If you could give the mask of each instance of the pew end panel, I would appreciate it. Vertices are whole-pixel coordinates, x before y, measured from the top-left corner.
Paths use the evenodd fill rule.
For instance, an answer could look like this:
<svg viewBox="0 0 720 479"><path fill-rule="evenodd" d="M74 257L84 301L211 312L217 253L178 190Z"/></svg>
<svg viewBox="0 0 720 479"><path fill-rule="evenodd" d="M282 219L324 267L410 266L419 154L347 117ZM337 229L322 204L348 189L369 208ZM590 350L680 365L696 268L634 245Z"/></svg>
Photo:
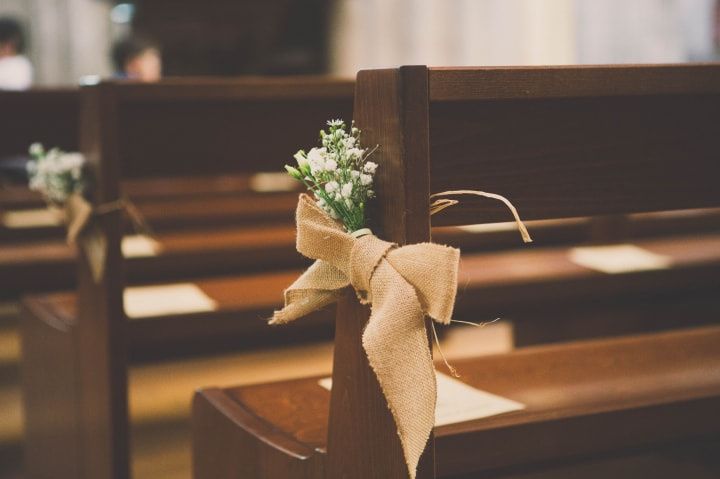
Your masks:
<svg viewBox="0 0 720 479"><path fill-rule="evenodd" d="M278 431L228 396L220 388L201 389L194 395L192 408L193 412L192 433L194 437L202 437L208 439L194 444L193 467L193 477L199 478L240 477L261 477L269 479L284 479L290 477L309 479L324 477L324 463L321 458L325 451L317 450Z"/></svg>
<svg viewBox="0 0 720 479"><path fill-rule="evenodd" d="M73 321L59 315L41 298L24 298L22 303L21 322L22 355L21 376L25 419L24 474L29 478L79 477L78 460L81 451L78 434L79 424L76 353L73 329L75 325ZM34 460L42 456L42 461Z"/></svg>

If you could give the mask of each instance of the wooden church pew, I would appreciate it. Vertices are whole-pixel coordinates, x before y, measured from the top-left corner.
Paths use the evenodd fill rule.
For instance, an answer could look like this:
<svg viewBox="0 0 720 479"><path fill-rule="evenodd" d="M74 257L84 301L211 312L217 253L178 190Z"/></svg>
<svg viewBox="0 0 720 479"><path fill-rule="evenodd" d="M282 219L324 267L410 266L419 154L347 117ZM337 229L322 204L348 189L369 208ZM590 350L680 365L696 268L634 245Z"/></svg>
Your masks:
<svg viewBox="0 0 720 479"><path fill-rule="evenodd" d="M720 66L714 65L673 66L429 69L418 67L360 72L356 88L355 120L371 144L380 143L374 230L387 240L405 244L430 239L429 193L451 189L475 188L507 194L527 220L594 214L616 214L691 207L718 207L720 199L714 180L718 173L718 119L714 113L720 105ZM696 442L702 447L720 447L720 422L715 412L720 405L720 326L522 349L508 354L459 362L465 383L526 404L523 411L436 428L420 464L417 477L510 477L519 470L555 478L560 467L573 465L596 469L606 460L654 450L673 451ZM349 291L338 305L332 393L321 388L316 378L238 388L201 390L194 398L194 477L335 478L408 478L394 422L361 345L361 334L370 312ZM494 204L470 201L436 219L444 224L466 224L479 216L499 218L504 212ZM694 466L718 467L716 458L708 464L682 466L683 477L702 477ZM656 477L664 464L651 461L640 475ZM615 472L619 477L639 477L628 470Z"/></svg>
<svg viewBox="0 0 720 479"><path fill-rule="evenodd" d="M239 222L259 219L251 212L267 206L269 219L292 218L290 206L277 212L279 199L255 204L253 208L235 194L252 193L251 175L256 172L281 170L298 146L317 136L317 132L329 117L351 117L352 82L318 77L292 78L210 79L168 80L154 84L141 84L130 82L106 82L100 86L109 91L107 104L91 113L102 127L97 129L97 142L113 145L104 151L122 164L121 174L131 199L139 195L145 214L160 228L181 226L184 222L196 225ZM31 237L62 236L62 228L51 225L17 232L0 227L0 237ZM175 205L178 196L189 198L184 205ZM215 190L221 190L227 198L227 203L218 198ZM195 200L197 195L209 197L204 204ZM286 131L281 138L277 131ZM204 220L197 216L203 212Z"/></svg>
<svg viewBox="0 0 720 479"><path fill-rule="evenodd" d="M229 274L266 268L286 268L300 266L306 262L294 252L294 225L276 224L226 227L218 224L217 228L194 231L168 231L156 233L153 238L159 249L150 256L129 252L126 258L128 280L132 283L211 274ZM75 249L60 240L27 241L7 244L0 251L0 298L14 298L24 294L53 290L66 289L75 285ZM623 229L615 234L616 240L634 241L638 239L673 235L705 234L720 230L720 213L716 210L705 210L696 212L632 215ZM514 223L488 224L469 228L437 227L432 230L436 242L455 246L468 253L503 250L517 247ZM534 221L529 223L537 246L551 246L592 242L592 221L584 218L558 222ZM297 202L294 194L282 202ZM562 250L558 250L550 256L560 259ZM202 221L201 211L197 220Z"/></svg>
<svg viewBox="0 0 720 479"><path fill-rule="evenodd" d="M262 275L251 278L231 278L220 280L196 281L197 285L217 301L218 311L201 314L138 318L130 321L123 328L128 334L127 350L134 356L165 355L174 351L218 345L218 341L234 342L238 346L253 342L263 341L263 332L277 340L280 335L290 334L280 331L267 332L262 321L276 307L280 292L298 272L285 275ZM78 314L73 314L76 307L72 296L60 295L43 298L25 303L35 319L41 318L42 322L28 322L28 328L38 328L38 331L26 331L27 350L37 352L41 365L45 360L49 364L54 363L51 354L42 359L45 346L41 343L35 343L33 338L47 338L54 335L65 339L57 339L60 343L71 344L78 325ZM39 381L27 386L31 393L41 397L49 395L44 385ZM483 295L483 288L492 288L492 281L483 282L482 269L478 269L480 279L474 287L478 295ZM308 334L314 327L308 324L307 331L299 324L293 334ZM525 281L537 283L542 279L530 273ZM585 274L586 281L595 281L597 274ZM267 295L258 295L253 292L267 290ZM510 287L529 287L521 283ZM247 287L248 281L255 285L252 289ZM44 331L49 327L53 328L52 332ZM121 368L119 374L125 374Z"/></svg>

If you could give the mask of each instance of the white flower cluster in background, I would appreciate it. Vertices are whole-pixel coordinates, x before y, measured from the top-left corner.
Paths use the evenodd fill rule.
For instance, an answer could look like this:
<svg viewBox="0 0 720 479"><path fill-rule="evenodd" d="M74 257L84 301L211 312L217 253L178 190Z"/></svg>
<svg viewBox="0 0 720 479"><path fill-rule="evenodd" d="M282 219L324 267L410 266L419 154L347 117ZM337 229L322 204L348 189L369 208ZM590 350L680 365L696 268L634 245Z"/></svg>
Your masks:
<svg viewBox="0 0 720 479"><path fill-rule="evenodd" d="M297 162L297 167L286 165L285 168L292 177L304 183L314 195L318 205L333 218L342 221L347 231L354 232L365 227L365 211L367 200L375 196L372 187L377 164L367 160L371 153L360 146L360 130L351 125L349 132L343 120L332 120L327 122L328 131L320 131L321 147L316 147L307 152L300 150L294 156Z"/></svg>
<svg viewBox="0 0 720 479"><path fill-rule="evenodd" d="M84 174L85 158L79 153L68 153L56 148L46 151L40 143L35 143L30 146L29 152L32 158L27 164L27 169L30 189L39 192L50 202L57 205L62 205L72 193L83 193L86 184Z"/></svg>

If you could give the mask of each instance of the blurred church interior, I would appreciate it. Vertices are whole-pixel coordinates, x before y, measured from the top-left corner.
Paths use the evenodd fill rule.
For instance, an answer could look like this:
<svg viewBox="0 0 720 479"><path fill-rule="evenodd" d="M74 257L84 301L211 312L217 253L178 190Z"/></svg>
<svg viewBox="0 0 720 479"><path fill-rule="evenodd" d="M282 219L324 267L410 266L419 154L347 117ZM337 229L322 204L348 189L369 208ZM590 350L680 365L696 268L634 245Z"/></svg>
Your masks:
<svg viewBox="0 0 720 479"><path fill-rule="evenodd" d="M152 243L120 239L127 264L119 287L183 283L208 296L214 312L231 307L226 323L242 309L259 331L282 299L282 291L306 265L294 250L293 211L298 191L271 175L226 166L244 156L266 157L276 174L299 148L311 148L331 111L352 120L352 84L359 70L415 65L442 66L527 66L671 64L709 64L720 61L720 1L711 0L0 0L0 59L0 90L4 74L13 75L9 57L25 57L30 68L27 82L0 92L0 395L0 478L33 478L26 465L40 450L53 448L51 439L26 447L25 434L56 423L53 401L38 403L46 384L65 380L57 362L37 352L57 348L72 356L73 346L36 331L31 323L57 310L61 323L81 310L73 293L79 281L81 298L88 278L76 280L75 251L65 244L62 223L48 218L44 202L26 190L25 163L31 142L85 153L91 122L79 128L77 95L97 85L118 85L119 114L98 129L117 128L116 144L100 145L101 154L121 158L122 187L156 235ZM434 237L481 256L488 266L516 276L506 282L466 276L458 300L479 303L484 294L499 298L529 291L583 290L570 308L516 307L524 296L487 303L478 317L460 316L486 326L457 325L440 332L439 345L450 364L468 357L504 354L528 345L643 333L642 318L657 318L650 330L675 328L667 313L692 314L700 324L717 323L716 297L720 264L720 210L704 209L529 221L527 227L538 235L531 256L518 256L513 268L505 265L523 248L512 223L432 230ZM142 319L129 319L127 363L128 468L135 479L192 478L190 417L192 393L205 386L228 387L331 374L334 340L330 329L294 329L278 338L261 331L256 341L242 339L249 333L227 325L206 336L196 314L189 338L179 339L185 330ZM582 246L622 245L610 263L642 263L638 270L664 271L666 275L632 282L644 299L640 302L607 299L608 283L593 289L596 276L610 273ZM245 108L263 117L254 127L248 113L228 112L246 99L231 86L234 80L250 82L252 92L271 85ZM557 319L582 313L598 333L587 334ZM720 477L720 464L689 470L687 477ZM624 317L622 328L604 328L599 310ZM644 477L639 460L624 458L634 474L619 477ZM587 474L546 477L608 477L614 466ZM168 157L161 166L143 158L145 152ZM545 327L520 318L534 314L548 320ZM706 373L720 383L718 361ZM57 394L57 412L73 399ZM289 136L295 147L266 132L276 126L275 135ZM288 120L300 110L308 112L306 120ZM576 147L572 144L552 149L551 156ZM124 80L134 85L147 80L150 84L122 90ZM670 265L683 264L683 273L669 274ZM24 45L17 43L13 25L19 26ZM289 105L262 106L287 97ZM248 134L231 130L245 121ZM162 181L164 170L179 179ZM530 472L507 477L538 478ZM121 368L111 361L98 369ZM247 213L254 208L274 217ZM91 374L81 367L71 374ZM116 287L111 277L101 284ZM440 361L437 370L450 374ZM294 94L291 82L302 84ZM271 292L261 281L277 286Z"/></svg>

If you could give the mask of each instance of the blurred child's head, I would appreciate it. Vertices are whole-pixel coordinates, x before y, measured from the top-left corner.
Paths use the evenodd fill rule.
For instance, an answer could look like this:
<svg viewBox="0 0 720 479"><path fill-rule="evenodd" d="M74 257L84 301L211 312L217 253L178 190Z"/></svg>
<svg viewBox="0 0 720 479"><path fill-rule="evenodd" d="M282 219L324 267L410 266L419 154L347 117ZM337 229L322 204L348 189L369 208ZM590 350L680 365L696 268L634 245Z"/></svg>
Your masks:
<svg viewBox="0 0 720 479"><path fill-rule="evenodd" d="M162 62L160 49L157 44L145 38L133 36L119 41L113 46L112 55L113 62L117 73L127 78L150 82L160 80L162 73Z"/></svg>
<svg viewBox="0 0 720 479"><path fill-rule="evenodd" d="M12 18L0 18L0 58L18 55L24 52L25 44L25 39L22 27L18 21Z"/></svg>

